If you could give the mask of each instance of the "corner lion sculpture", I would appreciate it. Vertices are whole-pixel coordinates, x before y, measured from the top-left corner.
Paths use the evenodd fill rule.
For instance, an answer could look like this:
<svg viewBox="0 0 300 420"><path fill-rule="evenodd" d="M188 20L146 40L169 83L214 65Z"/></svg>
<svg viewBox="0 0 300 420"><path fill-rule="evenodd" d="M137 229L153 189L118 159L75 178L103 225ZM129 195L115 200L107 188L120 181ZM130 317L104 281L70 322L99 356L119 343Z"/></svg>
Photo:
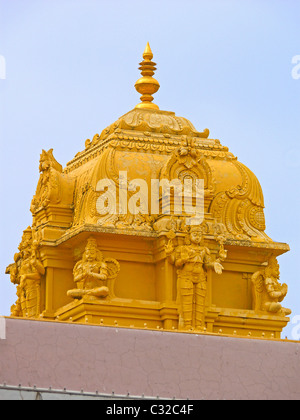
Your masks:
<svg viewBox="0 0 300 420"><path fill-rule="evenodd" d="M280 274L279 269L279 265L275 256L271 256L267 266L262 270L255 272L252 277L254 305L254 310L257 312L265 312L280 316L291 315L291 309L283 308L280 302L282 302L286 296L288 291L288 287L285 283L281 285L279 281Z"/></svg>

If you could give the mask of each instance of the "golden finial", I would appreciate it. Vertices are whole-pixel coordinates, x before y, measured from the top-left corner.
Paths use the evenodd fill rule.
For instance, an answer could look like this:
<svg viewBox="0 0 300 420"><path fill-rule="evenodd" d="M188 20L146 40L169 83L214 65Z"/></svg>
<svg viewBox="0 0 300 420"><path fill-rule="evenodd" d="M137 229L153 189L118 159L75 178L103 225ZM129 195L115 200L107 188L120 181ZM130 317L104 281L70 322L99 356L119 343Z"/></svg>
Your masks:
<svg viewBox="0 0 300 420"><path fill-rule="evenodd" d="M148 42L144 52L143 57L144 61L140 63L139 71L141 70L142 77L136 82L135 87L138 92L143 95L141 97L142 102L135 107L137 108L160 109L157 105L152 103L153 99L154 99L152 95L157 92L160 86L158 81L152 77L156 69L156 63L152 62L153 54L150 47L149 42Z"/></svg>

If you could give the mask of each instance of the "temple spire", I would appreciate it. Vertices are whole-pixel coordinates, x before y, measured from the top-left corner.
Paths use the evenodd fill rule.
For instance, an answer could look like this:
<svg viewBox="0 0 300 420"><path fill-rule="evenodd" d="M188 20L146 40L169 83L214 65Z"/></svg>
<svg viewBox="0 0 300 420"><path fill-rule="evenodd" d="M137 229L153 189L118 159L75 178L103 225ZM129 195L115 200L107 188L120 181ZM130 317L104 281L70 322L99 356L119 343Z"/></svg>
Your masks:
<svg viewBox="0 0 300 420"><path fill-rule="evenodd" d="M158 81L152 77L156 69L156 63L152 62L153 55L150 46L148 41L143 56L144 61L140 63L139 71L141 70L142 77L136 82L135 87L138 92L142 94L141 99L142 102L135 107L137 108L160 109L156 104L152 103L153 99L154 99L152 95L157 92L160 86Z"/></svg>

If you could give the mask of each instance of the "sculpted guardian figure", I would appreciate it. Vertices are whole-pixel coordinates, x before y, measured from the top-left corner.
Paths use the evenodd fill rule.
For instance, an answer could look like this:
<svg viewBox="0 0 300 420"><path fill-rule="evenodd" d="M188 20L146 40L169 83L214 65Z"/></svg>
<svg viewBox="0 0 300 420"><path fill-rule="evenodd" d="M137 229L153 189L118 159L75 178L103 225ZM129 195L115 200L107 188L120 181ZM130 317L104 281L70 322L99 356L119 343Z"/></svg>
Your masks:
<svg viewBox="0 0 300 420"><path fill-rule="evenodd" d="M38 243L32 239L32 232L30 227L24 233L19 249L20 252L15 255L15 263L7 268L7 273L10 273L11 279L12 282L17 285L17 293L18 299L16 303L12 308L12 316L34 318L39 316L41 312L40 303L40 290L41 280L45 273L45 269L40 259L38 249Z"/></svg>
<svg viewBox="0 0 300 420"><path fill-rule="evenodd" d="M226 258L226 253L222 244L220 251L219 258L213 261L211 255L210 250L202 244L203 236L201 226L192 226L186 237L186 245L179 246L175 248L171 239L165 249L170 262L177 268L178 291L180 319L183 323L184 330L190 330L194 328L198 330L203 330L205 326L205 303L207 288L207 269L214 269L217 274L222 274L223 267L220 260Z"/></svg>

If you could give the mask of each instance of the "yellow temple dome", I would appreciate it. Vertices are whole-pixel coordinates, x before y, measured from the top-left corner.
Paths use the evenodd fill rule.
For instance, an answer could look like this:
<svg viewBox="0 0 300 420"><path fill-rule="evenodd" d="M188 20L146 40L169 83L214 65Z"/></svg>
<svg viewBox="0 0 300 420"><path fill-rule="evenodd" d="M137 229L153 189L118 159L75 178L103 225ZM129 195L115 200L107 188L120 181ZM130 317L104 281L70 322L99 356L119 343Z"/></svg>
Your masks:
<svg viewBox="0 0 300 420"><path fill-rule="evenodd" d="M289 245L271 240L265 232L264 199L260 183L252 171L243 164L217 139L210 138L208 129L199 132L187 118L177 116L174 112L160 110L152 98L159 88L159 82L153 78L155 68L151 47L147 44L140 67L142 76L134 86L142 96L139 104L101 132L85 142L85 148L72 159L64 169L56 160L52 150L42 152L40 160L40 179L31 204L33 223L24 233L15 261L7 269L13 283L17 285L17 302L12 308L13 316L34 318L40 317L62 321L163 329L167 330L204 331L269 338L278 337L288 321L289 310L282 307L281 302L287 294L287 284L279 284L279 271L276 257L289 250Z"/></svg>
<svg viewBox="0 0 300 420"><path fill-rule="evenodd" d="M114 217L109 216L100 217L96 210L96 203L99 195L96 191L99 179L111 179L117 182L119 172L128 171L128 180L139 178L146 180L150 188L152 179L171 178L171 173L168 168L171 161L176 167L176 177L186 177L189 171L192 178L201 177L205 182L205 198L206 226L207 232L216 229L227 235L227 239L234 239L250 241L270 242L270 238L265 234L264 201L261 187L255 175L244 165L217 139L209 139L209 129L198 132L188 119L176 116L174 112L163 111L153 104L151 95L157 91L159 84L153 77L155 67L151 60L153 55L148 43L144 55L144 61L141 66L143 76L135 86L139 92L144 92L141 103L102 131L101 135L96 134L92 140L87 140L85 150L77 154L64 170L65 175L76 181L73 228L84 224L114 228L137 229L134 219L137 219L138 229L152 232L159 230L155 218L142 216ZM178 151L186 146L189 154L195 154L194 166L190 166L189 160L178 159ZM89 187L83 196L81 192L88 183Z"/></svg>

